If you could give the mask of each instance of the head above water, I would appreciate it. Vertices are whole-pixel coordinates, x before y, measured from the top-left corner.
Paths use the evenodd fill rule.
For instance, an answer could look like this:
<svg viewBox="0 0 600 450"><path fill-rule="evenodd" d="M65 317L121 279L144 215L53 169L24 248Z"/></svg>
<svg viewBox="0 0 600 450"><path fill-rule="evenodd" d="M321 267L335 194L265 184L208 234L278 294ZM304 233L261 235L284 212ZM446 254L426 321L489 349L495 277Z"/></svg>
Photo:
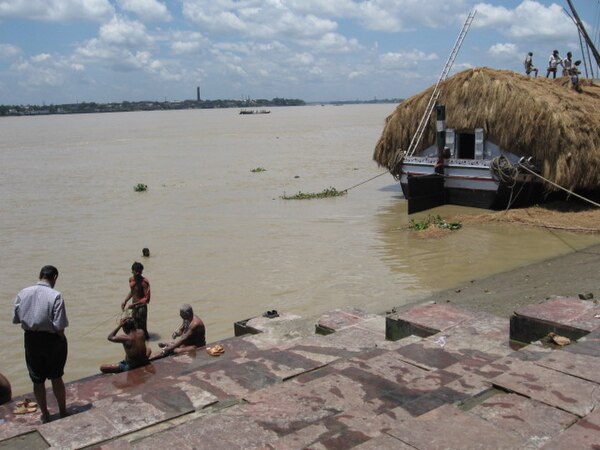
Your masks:
<svg viewBox="0 0 600 450"><path fill-rule="evenodd" d="M135 323L133 319L129 318L123 321L122 327L123 331L127 334L132 331L136 329Z"/></svg>
<svg viewBox="0 0 600 450"><path fill-rule="evenodd" d="M142 250L142 254L144 257L148 257L150 256L150 252L148 248L143 248Z"/></svg>
<svg viewBox="0 0 600 450"><path fill-rule="evenodd" d="M182 304L180 308L180 317L185 320L189 320L192 319L193 315L193 310L190 304Z"/></svg>
<svg viewBox="0 0 600 450"><path fill-rule="evenodd" d="M40 270L39 279L48 281L53 288L57 279L59 274L57 268L51 265L46 265Z"/></svg>
<svg viewBox="0 0 600 450"><path fill-rule="evenodd" d="M144 267L140 262L134 262L131 268L133 274L142 274Z"/></svg>

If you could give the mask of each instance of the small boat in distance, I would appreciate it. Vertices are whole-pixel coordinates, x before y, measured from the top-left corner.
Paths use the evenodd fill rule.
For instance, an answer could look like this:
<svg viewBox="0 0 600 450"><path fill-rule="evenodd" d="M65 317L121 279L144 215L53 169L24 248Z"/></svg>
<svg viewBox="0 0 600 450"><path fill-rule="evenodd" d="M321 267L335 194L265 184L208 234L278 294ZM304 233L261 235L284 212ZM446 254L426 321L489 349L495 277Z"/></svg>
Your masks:
<svg viewBox="0 0 600 450"><path fill-rule="evenodd" d="M244 109L240 110L239 114L243 115L254 114L270 114L270 110L263 109L259 110L247 109Z"/></svg>

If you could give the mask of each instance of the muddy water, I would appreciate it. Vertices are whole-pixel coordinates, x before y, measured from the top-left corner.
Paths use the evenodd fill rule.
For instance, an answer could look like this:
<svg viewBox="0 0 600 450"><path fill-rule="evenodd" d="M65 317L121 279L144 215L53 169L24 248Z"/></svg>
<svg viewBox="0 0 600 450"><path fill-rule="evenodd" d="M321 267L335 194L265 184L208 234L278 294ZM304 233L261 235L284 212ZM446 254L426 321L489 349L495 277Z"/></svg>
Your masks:
<svg viewBox="0 0 600 450"><path fill-rule="evenodd" d="M299 192L317 192L332 186L342 190L383 172L371 160L373 148L393 105L363 105L359 106L313 106L273 109L270 115L239 115L237 110L204 110L10 118L0 119L0 282L4 295L1 314L5 319L0 370L11 380L15 394L31 391L22 350L22 331L10 323L13 299L18 290L35 282L41 265L55 264L60 270L57 288L64 292L71 324L66 333L71 347L64 379L71 380L96 373L101 363L119 361L123 349L105 340L118 318L132 262L141 260L152 286L149 325L152 349L178 326L178 305L189 302L206 322L208 342L232 335L233 322L276 309L308 316L351 304L375 312L426 296L430 292L596 243L596 238L496 226L471 226L442 239L423 240L406 231L406 205L394 180L387 174L350 191L348 196L321 200L287 201L279 197ZM137 183L148 184L148 192L133 192ZM141 258L141 248L150 247L151 258ZM457 208L445 207L435 213L457 212ZM258 166L267 170L252 173Z"/></svg>

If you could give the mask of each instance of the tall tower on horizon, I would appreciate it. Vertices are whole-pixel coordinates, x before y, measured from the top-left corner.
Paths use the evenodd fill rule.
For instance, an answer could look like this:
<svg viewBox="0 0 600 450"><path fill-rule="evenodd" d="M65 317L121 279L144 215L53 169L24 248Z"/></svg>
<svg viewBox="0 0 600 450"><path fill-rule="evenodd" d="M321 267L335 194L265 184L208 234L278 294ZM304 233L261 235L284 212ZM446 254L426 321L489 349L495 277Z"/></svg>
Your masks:
<svg viewBox="0 0 600 450"><path fill-rule="evenodd" d="M197 101L199 102L201 101L200 94L200 88L198 85L197 90Z"/></svg>

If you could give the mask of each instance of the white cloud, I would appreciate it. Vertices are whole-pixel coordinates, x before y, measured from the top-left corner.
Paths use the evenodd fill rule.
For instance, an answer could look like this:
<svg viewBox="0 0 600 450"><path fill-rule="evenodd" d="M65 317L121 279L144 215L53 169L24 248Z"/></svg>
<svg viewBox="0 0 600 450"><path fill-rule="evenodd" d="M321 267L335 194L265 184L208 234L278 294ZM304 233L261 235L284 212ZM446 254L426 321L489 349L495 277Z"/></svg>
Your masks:
<svg viewBox="0 0 600 450"><path fill-rule="evenodd" d="M554 3L548 6L532 0L525 0L513 10L500 6L495 6L488 3L482 3L475 6L477 13L473 26L480 28L492 27L508 37L518 39L551 40L558 41L576 37L576 28L564 13L562 7Z"/></svg>
<svg viewBox="0 0 600 450"><path fill-rule="evenodd" d="M9 59L15 57L21 53L21 49L13 45L9 44L0 44L0 59Z"/></svg>
<svg viewBox="0 0 600 450"><path fill-rule="evenodd" d="M145 21L170 21L172 18L165 4L162 3L156 0L118 0L119 5L123 10L132 12Z"/></svg>
<svg viewBox="0 0 600 450"><path fill-rule="evenodd" d="M0 0L0 18L16 18L34 20L62 22L63 21L85 20L100 21L104 20L114 14L114 8L108 0Z"/></svg>
<svg viewBox="0 0 600 450"><path fill-rule="evenodd" d="M171 44L171 46L173 53L181 55L184 54L190 54L197 53L201 48L201 44L196 41L176 41Z"/></svg>
<svg viewBox="0 0 600 450"><path fill-rule="evenodd" d="M199 53L204 48L210 46L208 41L200 32L181 32L179 31L166 38L167 42L170 42L170 47L173 53L177 55L182 55Z"/></svg>
<svg viewBox="0 0 600 450"><path fill-rule="evenodd" d="M494 57L500 58L504 60L508 60L513 59L518 56L518 49L516 45L511 43L498 43L493 45L489 48L488 53Z"/></svg>
<svg viewBox="0 0 600 450"><path fill-rule="evenodd" d="M32 57L31 58L31 62L36 63L40 63L46 61L48 61L51 57L51 55L44 53L36 55Z"/></svg>
<svg viewBox="0 0 600 450"><path fill-rule="evenodd" d="M89 65L101 65L117 71L125 72L137 70L142 70L152 62L151 54L147 51L134 50L124 47L108 45L100 39L91 39L83 46L79 47L76 51L75 57L78 63Z"/></svg>
<svg viewBox="0 0 600 450"><path fill-rule="evenodd" d="M288 3L298 12L308 12L343 19L352 19L359 23L367 29L386 32L397 32L410 30L420 25L431 27L439 27L447 25L449 21L454 22L459 19L458 15L468 9L468 2L464 0L366 0L362 1L346 0L294 0Z"/></svg>
<svg viewBox="0 0 600 450"><path fill-rule="evenodd" d="M11 66L11 70L19 74L20 82L21 86L36 87L56 87L62 85L70 70L70 65L67 59L57 56L44 53L32 56L28 59L22 59L16 62Z"/></svg>
<svg viewBox="0 0 600 450"><path fill-rule="evenodd" d="M353 71L348 74L348 79L352 80L356 79L363 78L367 75L365 72L361 71Z"/></svg>
<svg viewBox="0 0 600 450"><path fill-rule="evenodd" d="M389 52L381 55L380 60L381 66L386 69L393 69L391 70L400 69L413 68L417 67L420 62L437 60L438 56L434 53L426 53L415 49L415 50L404 52Z"/></svg>
<svg viewBox="0 0 600 450"><path fill-rule="evenodd" d="M295 55L294 60L295 60L297 64L301 65L310 66L314 64L314 58L311 54L304 52L305 53L300 53Z"/></svg>
<svg viewBox="0 0 600 450"><path fill-rule="evenodd" d="M147 32L145 26L141 22L133 21L118 17L114 17L111 21L101 26L99 34L102 41L109 45L115 45L129 47L137 47L151 44L153 40Z"/></svg>
<svg viewBox="0 0 600 450"><path fill-rule="evenodd" d="M278 36L287 38L300 37L312 37L333 31L337 28L336 22L313 14L300 14L283 3L275 0L268 1L256 0L242 0L235 2L227 0L216 0L209 3L195 0L183 0L183 14L191 21L216 34L225 34L238 33L243 36L248 36L261 39L273 38Z"/></svg>
<svg viewBox="0 0 600 450"><path fill-rule="evenodd" d="M349 39L342 35L337 33L327 33L317 38L310 40L300 40L298 43L316 53L347 53L359 51L362 47L357 40L353 38Z"/></svg>

